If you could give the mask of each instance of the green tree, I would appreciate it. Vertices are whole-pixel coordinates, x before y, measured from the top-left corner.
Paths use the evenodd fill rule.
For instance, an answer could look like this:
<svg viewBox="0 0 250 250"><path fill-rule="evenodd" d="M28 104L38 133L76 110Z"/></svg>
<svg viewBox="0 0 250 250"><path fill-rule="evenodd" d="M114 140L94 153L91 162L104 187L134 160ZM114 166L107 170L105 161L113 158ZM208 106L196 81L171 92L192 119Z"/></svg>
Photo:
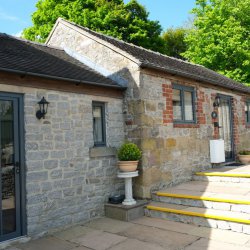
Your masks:
<svg viewBox="0 0 250 250"><path fill-rule="evenodd" d="M196 7L191 11L195 15L194 24L194 28L190 31L185 40L188 45L188 49L182 55L191 61L205 66L238 81L250 84L250 4L250 0L196 0Z"/></svg>
<svg viewBox="0 0 250 250"><path fill-rule="evenodd" d="M32 15L33 26L24 30L23 34L26 39L35 41L44 42L49 34L58 17L64 18L77 24L91 29L123 40L146 48L161 52L164 52L164 41L160 36L162 29L158 21L151 21L148 17L149 14L143 6L139 4L136 0L132 0L126 4L121 0L39 0L36 6L37 10Z"/></svg>
<svg viewBox="0 0 250 250"><path fill-rule="evenodd" d="M164 32L163 36L162 36L165 42L165 54L169 56L175 57L180 59L184 59L184 58L181 54L186 51L187 47L185 40L184 40L187 33L187 30L184 28L179 28L173 29L175 28L169 28Z"/></svg>

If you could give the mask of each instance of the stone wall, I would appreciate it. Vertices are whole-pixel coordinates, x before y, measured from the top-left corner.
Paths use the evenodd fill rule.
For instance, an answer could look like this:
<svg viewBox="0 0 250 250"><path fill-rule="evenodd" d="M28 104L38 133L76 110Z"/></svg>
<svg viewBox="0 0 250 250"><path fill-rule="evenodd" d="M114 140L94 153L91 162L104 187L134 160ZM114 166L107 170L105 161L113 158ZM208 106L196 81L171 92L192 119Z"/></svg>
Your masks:
<svg viewBox="0 0 250 250"><path fill-rule="evenodd" d="M119 147L124 140L124 129L122 109L122 99L85 95L49 90L4 85L0 84L0 91L20 93L24 93L25 131L25 145L26 179L27 226L29 235L40 233L55 228L67 226L89 220L92 218L104 215L104 205L110 195L124 192L123 187L123 182L117 179L116 175L117 171L116 160L113 148ZM92 101L100 101L106 103L107 137L107 150L93 150ZM35 115L38 108L37 102L44 96L50 103L48 109L48 113L45 119L38 120Z"/></svg>
<svg viewBox="0 0 250 250"><path fill-rule="evenodd" d="M150 197L153 190L158 190L165 187L190 180L192 176L193 172L211 168L209 148L209 139L218 138L218 134L213 124L215 120L212 119L211 114L214 109L213 104L216 94L221 94L231 96L232 100L234 131L235 153L242 147L250 147L250 142L249 137L250 129L247 129L244 120L245 115L244 110L244 99L242 94L218 88L211 85L207 85L182 78L175 77L157 72L148 71L142 71L140 89L141 97L141 101L130 102L129 114L133 117L135 113L137 116L128 127L128 137L133 140L138 142L142 148L143 154L141 170L141 174L136 183L136 195L142 197ZM197 124L174 124L173 119L172 96L172 83L194 87L196 92L196 110Z"/></svg>
<svg viewBox="0 0 250 250"><path fill-rule="evenodd" d="M244 96L243 95L240 99L239 97L235 103L236 108L237 106L237 110L235 114L237 117L234 122L235 122L235 127L238 128L238 134L237 138L234 139L238 141L237 148L237 153L242 150L250 149L250 126L246 123L245 108L245 104L247 99L249 99L249 95L248 97Z"/></svg>

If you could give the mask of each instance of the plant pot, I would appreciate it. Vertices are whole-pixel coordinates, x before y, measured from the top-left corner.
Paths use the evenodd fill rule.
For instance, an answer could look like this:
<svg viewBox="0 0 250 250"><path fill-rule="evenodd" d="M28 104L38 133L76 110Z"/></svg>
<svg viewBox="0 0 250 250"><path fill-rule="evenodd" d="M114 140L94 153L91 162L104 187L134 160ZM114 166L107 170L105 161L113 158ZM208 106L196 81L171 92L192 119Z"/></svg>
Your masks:
<svg viewBox="0 0 250 250"><path fill-rule="evenodd" d="M118 161L118 166L121 172L133 172L137 170L138 162L140 161Z"/></svg>
<svg viewBox="0 0 250 250"><path fill-rule="evenodd" d="M238 155L238 157L241 163L246 164L250 164L250 155Z"/></svg>

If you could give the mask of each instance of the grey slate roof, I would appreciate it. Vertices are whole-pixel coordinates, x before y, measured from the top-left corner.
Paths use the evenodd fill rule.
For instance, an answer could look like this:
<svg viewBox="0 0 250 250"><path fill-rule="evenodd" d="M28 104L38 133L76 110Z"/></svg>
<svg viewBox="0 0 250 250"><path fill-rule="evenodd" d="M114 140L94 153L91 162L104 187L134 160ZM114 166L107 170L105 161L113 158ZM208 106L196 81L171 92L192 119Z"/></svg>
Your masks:
<svg viewBox="0 0 250 250"><path fill-rule="evenodd" d="M140 68L148 68L155 69L172 74L190 78L196 80L217 85L229 89L250 93L250 88L241 83L235 81L229 78L211 70L206 68L203 66L191 63L155 52L151 51L135 45L127 43L112 37L99 33L93 31L87 28L78 25L72 22L67 21L63 19L62 20L67 22L97 37L102 40L111 44L121 50L122 50L137 59L140 63Z"/></svg>
<svg viewBox="0 0 250 250"><path fill-rule="evenodd" d="M22 39L16 38L6 34L0 33L0 71L4 71L16 73L21 73L54 79L71 81L77 83L84 83L117 88L123 88L110 79L105 77L67 54L61 49L56 48L32 42Z"/></svg>

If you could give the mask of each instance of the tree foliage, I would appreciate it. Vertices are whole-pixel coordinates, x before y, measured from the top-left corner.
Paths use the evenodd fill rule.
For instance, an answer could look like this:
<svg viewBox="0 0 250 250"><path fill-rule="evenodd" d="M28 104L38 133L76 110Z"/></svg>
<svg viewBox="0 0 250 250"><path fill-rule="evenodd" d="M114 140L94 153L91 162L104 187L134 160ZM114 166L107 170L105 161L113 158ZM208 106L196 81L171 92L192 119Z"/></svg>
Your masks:
<svg viewBox="0 0 250 250"><path fill-rule="evenodd" d="M151 21L148 17L149 14L143 6L139 4L136 0L132 0L126 4L121 0L39 0L36 5L37 9L32 16L33 26L24 30L23 34L25 38L35 41L44 42L48 36L58 17L61 17L80 25L91 29L117 38L143 47L161 52L164 52L164 41L160 36L162 29L158 21Z"/></svg>
<svg viewBox="0 0 250 250"><path fill-rule="evenodd" d="M202 65L225 75L238 81L250 84L250 4L250 0L196 0L196 7L192 11L195 16L194 23L194 29L190 31L185 40L188 45L188 49L182 55L191 61Z"/></svg>
<svg viewBox="0 0 250 250"><path fill-rule="evenodd" d="M185 28L169 28L164 32L163 36L162 36L165 42L165 54L169 56L174 57L181 59L185 59L184 58L181 54L186 51L187 47L187 45L185 41L185 38L187 31Z"/></svg>

